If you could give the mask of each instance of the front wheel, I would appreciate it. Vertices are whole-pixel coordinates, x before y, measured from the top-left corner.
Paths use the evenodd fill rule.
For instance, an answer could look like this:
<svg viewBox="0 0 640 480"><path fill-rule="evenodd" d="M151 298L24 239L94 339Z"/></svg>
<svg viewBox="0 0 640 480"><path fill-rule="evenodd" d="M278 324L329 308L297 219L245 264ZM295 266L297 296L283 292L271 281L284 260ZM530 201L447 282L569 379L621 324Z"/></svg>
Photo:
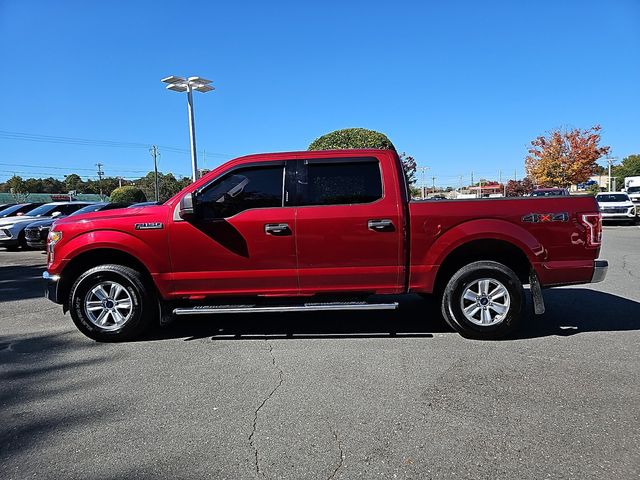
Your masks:
<svg viewBox="0 0 640 480"><path fill-rule="evenodd" d="M478 261L465 266L459 270L451 277L446 286L442 298L442 314L449 325L465 337L480 339L496 339L504 337L516 329L521 319L524 301L524 293L522 284L515 273L511 269L500 263L492 261Z"/></svg>
<svg viewBox="0 0 640 480"><path fill-rule="evenodd" d="M109 264L95 267L82 274L76 281L71 289L69 300L69 309L73 320L78 329L88 337L98 341L111 342L132 340L140 336L151 324L156 314L156 300L153 290L138 271L122 265Z"/></svg>

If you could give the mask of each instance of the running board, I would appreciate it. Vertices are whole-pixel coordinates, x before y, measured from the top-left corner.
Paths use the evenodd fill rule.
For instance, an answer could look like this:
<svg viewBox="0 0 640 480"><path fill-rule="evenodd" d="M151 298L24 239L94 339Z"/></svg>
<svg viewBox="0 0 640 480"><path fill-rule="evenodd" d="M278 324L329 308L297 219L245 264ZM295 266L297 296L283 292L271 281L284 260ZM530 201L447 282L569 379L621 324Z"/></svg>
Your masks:
<svg viewBox="0 0 640 480"><path fill-rule="evenodd" d="M307 303L299 305L266 305L262 306L258 305L220 305L206 306L184 307L173 309L173 315L215 314L244 313L267 313L321 311L341 311L364 310L394 310L398 308L398 302L388 303L344 302L328 302L326 303Z"/></svg>

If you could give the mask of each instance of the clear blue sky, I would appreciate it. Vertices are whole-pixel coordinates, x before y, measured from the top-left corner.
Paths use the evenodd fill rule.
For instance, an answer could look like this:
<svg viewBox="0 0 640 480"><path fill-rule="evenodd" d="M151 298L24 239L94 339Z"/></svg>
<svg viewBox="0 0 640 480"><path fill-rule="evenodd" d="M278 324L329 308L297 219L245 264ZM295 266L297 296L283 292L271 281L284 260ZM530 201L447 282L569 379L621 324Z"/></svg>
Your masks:
<svg viewBox="0 0 640 480"><path fill-rule="evenodd" d="M303 150L315 137L337 128L364 127L385 132L399 149L415 156L420 165L429 166L439 185L457 184L456 175L475 173L493 179L500 169L511 177L515 168L521 177L528 141L553 127L602 125L604 143L612 146L612 155L620 157L640 152L640 0L471 1L378 2L358 1L277 2L45 1L0 0L0 66L2 73L0 131L161 146L161 171L190 174L186 95L165 90L159 79L168 75L199 75L213 80L217 90L195 98L198 147L207 151L206 168L237 155L264 151ZM24 177L75 172L89 176L97 161L104 163L107 175L134 177L153 168L148 149L17 140L11 135L0 133L0 182L16 171ZM163 146L179 148L185 152L168 151Z"/></svg>

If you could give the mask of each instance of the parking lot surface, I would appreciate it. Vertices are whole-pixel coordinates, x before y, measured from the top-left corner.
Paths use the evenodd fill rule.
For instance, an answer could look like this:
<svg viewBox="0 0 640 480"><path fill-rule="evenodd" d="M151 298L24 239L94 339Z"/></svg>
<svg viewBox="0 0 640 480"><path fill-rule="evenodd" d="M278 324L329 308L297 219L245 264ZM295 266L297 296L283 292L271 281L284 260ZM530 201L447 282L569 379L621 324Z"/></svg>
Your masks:
<svg viewBox="0 0 640 480"><path fill-rule="evenodd" d="M545 290L546 314L530 318L516 338L493 342L468 341L446 328L434 304L412 296L402 301L399 312L333 313L226 316L181 320L143 340L124 344L98 344L82 336L59 307L42 298L44 255L39 252L0 252L0 479L45 478L117 479L122 478L276 478L280 479L477 478L638 478L640 474L640 233L639 227L605 227L602 255L611 263L605 283Z"/></svg>

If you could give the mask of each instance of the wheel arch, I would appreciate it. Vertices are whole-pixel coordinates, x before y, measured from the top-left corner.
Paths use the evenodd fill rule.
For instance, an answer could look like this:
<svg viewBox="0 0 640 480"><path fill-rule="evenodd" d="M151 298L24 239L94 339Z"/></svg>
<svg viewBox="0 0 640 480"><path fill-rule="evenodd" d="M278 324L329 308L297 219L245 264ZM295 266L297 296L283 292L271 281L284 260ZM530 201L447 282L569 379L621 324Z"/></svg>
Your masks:
<svg viewBox="0 0 640 480"><path fill-rule="evenodd" d="M64 299L63 303L63 307L66 312L68 305L68 298L72 287L75 281L81 273L99 265L106 264L116 264L130 267L140 272L147 283L157 290L153 277L145 264L133 255L117 248L109 247L110 248L101 247L84 251L72 258L65 266L60 276L59 293L61 299Z"/></svg>
<svg viewBox="0 0 640 480"><path fill-rule="evenodd" d="M458 246L448 253L439 267L435 277L433 290L437 292L443 290L449 278L462 267L473 262L485 260L495 261L504 265L512 270L523 284L528 284L529 274L532 265L530 260L522 248L507 240L490 238L483 238L469 241Z"/></svg>

